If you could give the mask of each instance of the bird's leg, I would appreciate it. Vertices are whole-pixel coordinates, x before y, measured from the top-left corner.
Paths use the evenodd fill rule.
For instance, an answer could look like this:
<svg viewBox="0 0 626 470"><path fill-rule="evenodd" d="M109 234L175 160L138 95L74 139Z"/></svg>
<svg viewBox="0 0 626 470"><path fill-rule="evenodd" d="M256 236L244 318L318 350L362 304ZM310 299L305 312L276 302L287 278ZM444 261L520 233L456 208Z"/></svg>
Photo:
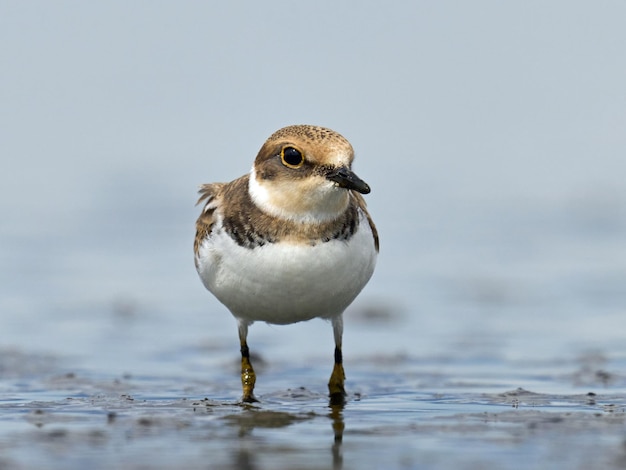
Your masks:
<svg viewBox="0 0 626 470"><path fill-rule="evenodd" d="M334 355L335 357L335 361L332 373L328 384L330 401L334 405L343 404L345 401L346 393L344 387L345 374L342 363L342 355L341 346L336 346Z"/></svg>
<svg viewBox="0 0 626 470"><path fill-rule="evenodd" d="M335 342L334 361L334 367L328 384L330 400L331 404L344 404L346 393L344 387L345 374L343 369L342 346L343 321L341 316L333 318L332 322Z"/></svg>
<svg viewBox="0 0 626 470"><path fill-rule="evenodd" d="M256 380L256 376L250 361L249 349L247 343L248 324L243 321L239 321L239 334L241 349L240 349L242 358L241 361L241 377L243 393L242 401L249 403L255 402L257 401L253 393Z"/></svg>

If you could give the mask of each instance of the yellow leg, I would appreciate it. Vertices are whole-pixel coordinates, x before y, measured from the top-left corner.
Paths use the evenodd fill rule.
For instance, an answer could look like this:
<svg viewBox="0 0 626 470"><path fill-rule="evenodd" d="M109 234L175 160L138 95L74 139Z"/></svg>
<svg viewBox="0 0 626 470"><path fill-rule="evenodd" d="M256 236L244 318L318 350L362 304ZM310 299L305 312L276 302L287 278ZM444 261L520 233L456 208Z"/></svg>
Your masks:
<svg viewBox="0 0 626 470"><path fill-rule="evenodd" d="M256 380L256 376L249 357L249 349L246 343L244 342L241 347L242 360L241 361L241 377L243 393L242 402L255 402L256 400L253 393Z"/></svg>
<svg viewBox="0 0 626 470"><path fill-rule="evenodd" d="M335 351L335 362L331 376L328 384L329 390L329 395L331 400L331 404L342 404L345 400L346 393L344 387L345 375L342 363L342 352L340 346L336 346Z"/></svg>
<svg viewBox="0 0 626 470"><path fill-rule="evenodd" d="M241 347L241 378L243 393L242 401L250 403L257 401L253 393L256 380L256 376L250 361L249 349L247 343L248 323L239 319L238 323L240 343Z"/></svg>
<svg viewBox="0 0 626 470"><path fill-rule="evenodd" d="M332 319L332 323L335 343L334 362L334 366L328 385L329 389L330 403L332 405L344 405L346 394L344 387L345 375L343 367L342 347L343 320L341 315Z"/></svg>

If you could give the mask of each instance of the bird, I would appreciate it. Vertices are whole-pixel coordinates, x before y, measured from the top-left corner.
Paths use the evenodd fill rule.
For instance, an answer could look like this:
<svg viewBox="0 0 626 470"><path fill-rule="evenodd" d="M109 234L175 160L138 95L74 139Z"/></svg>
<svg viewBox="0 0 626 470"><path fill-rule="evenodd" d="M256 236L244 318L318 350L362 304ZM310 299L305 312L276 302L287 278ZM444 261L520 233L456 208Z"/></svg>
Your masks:
<svg viewBox="0 0 626 470"><path fill-rule="evenodd" d="M355 152L349 141L340 134L328 128L310 125L291 125L275 131L260 148L250 172L228 183L201 184L197 204L204 204L196 223L194 247L196 270L204 286L227 308L237 321L241 358L242 403L258 402L254 394L256 375L250 359L250 351L247 341L249 327L256 321L284 325L319 318L329 320L332 325L335 345L334 364L328 386L331 403L345 403L346 397L342 347L343 313L369 281L374 271L379 250L379 239L376 227L367 209L363 195L370 193L370 187L351 170Z"/></svg>

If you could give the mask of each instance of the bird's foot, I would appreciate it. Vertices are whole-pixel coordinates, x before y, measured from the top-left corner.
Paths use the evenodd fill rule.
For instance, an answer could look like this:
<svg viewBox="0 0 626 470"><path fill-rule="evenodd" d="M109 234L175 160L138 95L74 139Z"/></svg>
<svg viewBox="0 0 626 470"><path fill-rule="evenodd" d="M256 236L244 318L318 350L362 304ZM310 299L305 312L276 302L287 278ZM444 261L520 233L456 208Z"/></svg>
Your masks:
<svg viewBox="0 0 626 470"><path fill-rule="evenodd" d="M256 380L256 376L253 368L248 357L242 357L241 368L241 379L242 383L243 395L242 401L246 403L252 403L258 401L254 396L254 388Z"/></svg>
<svg viewBox="0 0 626 470"><path fill-rule="evenodd" d="M341 405L345 404L346 398L346 393L344 387L345 375L343 367L341 363L335 363L328 385L329 390L330 404L333 405Z"/></svg>

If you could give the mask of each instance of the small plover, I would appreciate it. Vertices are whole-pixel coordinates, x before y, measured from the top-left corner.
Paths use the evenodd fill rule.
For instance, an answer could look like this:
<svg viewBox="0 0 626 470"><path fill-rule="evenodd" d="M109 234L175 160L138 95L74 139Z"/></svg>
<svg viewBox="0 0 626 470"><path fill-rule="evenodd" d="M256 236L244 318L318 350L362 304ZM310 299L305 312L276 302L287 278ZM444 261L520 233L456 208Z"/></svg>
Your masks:
<svg viewBox="0 0 626 470"><path fill-rule="evenodd" d="M343 313L361 291L373 274L379 247L378 233L361 194L370 193L370 187L351 170L354 152L350 143L341 135L330 129L308 125L293 125L278 130L263 144L249 173L229 183L202 184L198 203L205 203L197 222L194 247L196 268L205 287L226 306L237 320L241 350L241 376L244 402L253 402L256 376L251 363L247 339L248 328L255 320L274 324L288 324L318 318L328 319L332 322L335 344L334 367L328 384L331 402L343 402L345 395L342 353Z"/></svg>

